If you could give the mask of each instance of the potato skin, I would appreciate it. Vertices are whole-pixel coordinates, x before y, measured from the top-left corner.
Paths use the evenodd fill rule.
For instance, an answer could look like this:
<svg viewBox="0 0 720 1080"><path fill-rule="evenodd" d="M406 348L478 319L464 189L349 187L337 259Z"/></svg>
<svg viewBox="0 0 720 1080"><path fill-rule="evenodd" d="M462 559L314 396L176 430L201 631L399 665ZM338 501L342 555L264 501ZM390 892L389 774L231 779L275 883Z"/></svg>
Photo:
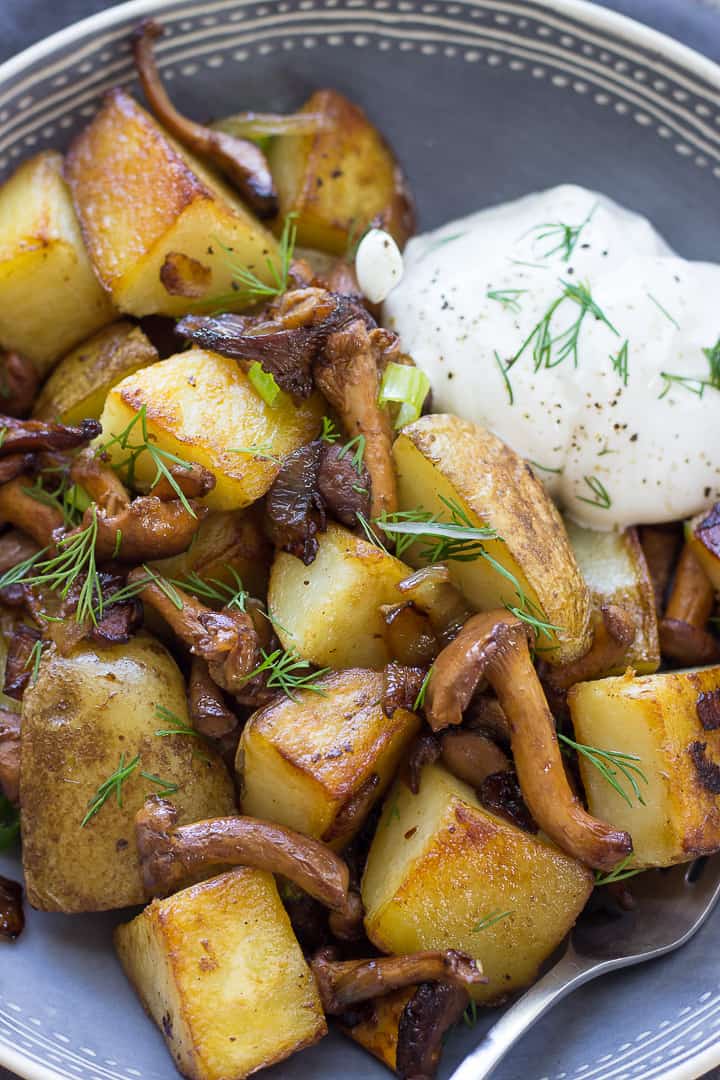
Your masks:
<svg viewBox="0 0 720 1080"><path fill-rule="evenodd" d="M701 723L702 699L713 706L716 694L720 699L720 666L690 671L667 672L637 677L632 674L577 684L567 695L577 741L597 747L637 755L648 784L638 781L644 804L632 797L630 806L582 756L578 759L590 811L594 815L631 834L634 848L633 866L667 866L720 850L720 798L703 782L695 761L698 753L710 770L720 770L720 730Z"/></svg>
<svg viewBox="0 0 720 1080"><path fill-rule="evenodd" d="M166 649L144 632L126 644L101 648L86 642L75 647L67 658L48 648L40 665L37 684L25 690L22 713L22 752L20 788L24 870L29 902L41 910L72 912L97 911L141 903L144 899L134 832L134 816L148 795L160 789L141 775L141 770L179 785L173 796L182 823L233 812L234 795L231 781L220 759L204 746L200 757L196 739L183 735L159 737L154 733L169 726L155 714L159 704L188 724L184 679ZM99 786L116 771L123 752L126 765L139 753L140 764L122 785L122 807L112 795L84 828L80 824Z"/></svg>
<svg viewBox="0 0 720 1080"><path fill-rule="evenodd" d="M375 671L352 669L332 673L317 681L322 693L299 692L296 701L284 698L254 713L245 726L237 754L237 772L242 784L241 812L279 823L341 849L357 831L370 809L386 789L420 725L419 717L404 709L398 709L388 718L383 709L384 675ZM372 784L368 801L363 800L363 813L353 817L347 828L342 826L344 809Z"/></svg>
<svg viewBox="0 0 720 1080"><path fill-rule="evenodd" d="M271 408L255 391L236 361L195 347L171 357L122 380L108 395L101 419L103 429L100 444L124 430L144 404L146 411L148 432L162 448L210 470L216 476L216 485L204 501L213 510L236 510L250 505L266 493L280 468L277 462L232 451L269 442L269 453L281 458L314 438L321 426L323 407L317 394L296 406L286 394ZM148 455L141 454L135 463L138 482L151 483L156 469ZM117 460L127 455L116 445L109 451ZM130 442L138 443L141 433L137 429Z"/></svg>
<svg viewBox="0 0 720 1080"><path fill-rule="evenodd" d="M86 250L67 186L63 178L63 158L58 152L45 151L23 163L0 189L0 345L9 350L17 350L32 360L41 374L45 375L59 356L115 317L113 305L96 278Z"/></svg>
<svg viewBox="0 0 720 1080"><path fill-rule="evenodd" d="M99 278L121 310L137 316L151 314L180 315L196 309L197 300L223 296L231 291L232 269L221 245L231 250L234 258L264 280L270 280L266 260L279 258L274 237L258 223L228 186L167 135L154 119L120 88L109 92L100 111L72 144L66 160L66 172L86 243ZM191 278L192 288L180 288L177 275Z"/></svg>
<svg viewBox="0 0 720 1080"><path fill-rule="evenodd" d="M313 563L307 567L297 558L284 552L277 552L271 571L268 598L268 606L284 649L293 650L320 667L328 666L337 669L355 667L382 668L391 659L385 639L385 624L379 605L402 602L403 597L396 586L412 572L404 563L338 525L330 523L325 533L318 534L318 553Z"/></svg>
<svg viewBox="0 0 720 1080"><path fill-rule="evenodd" d="M102 329L63 357L43 387L34 405L33 416L40 419L57 420L65 424L75 424L86 418L98 419L102 412L106 397L111 388L127 376L159 360L157 351L140 328L129 321L121 320Z"/></svg>
<svg viewBox="0 0 720 1080"><path fill-rule="evenodd" d="M590 596L569 543L561 516L530 468L510 447L484 429L450 414L430 414L405 427L394 444L393 454L398 475L399 506L402 511L422 507L448 519L449 511L438 495L459 502L476 525L491 526L501 539L485 542L486 551L516 577L529 600L539 609L542 620L561 628L538 639L544 661L557 664L569 662L585 654L590 645ZM451 575L477 610L520 604L514 586L480 557L470 562L449 561ZM423 565L416 547L405 556L414 565Z"/></svg>
<svg viewBox="0 0 720 1080"><path fill-rule="evenodd" d="M371 941L382 951L397 954L425 949L456 949L478 959L489 982L472 989L476 1002L495 1003L512 991L527 986L537 977L538 969L574 924L594 886L593 872L548 841L521 830L481 808L471 788L437 765L423 769L419 794L415 796L400 778L389 793L368 857L362 883L366 930ZM475 929L488 915L506 911L510 914L483 929Z"/></svg>
<svg viewBox="0 0 720 1080"><path fill-rule="evenodd" d="M290 1054L316 1042L328 1032L315 979L305 961L271 874L243 867L184 890L167 899L154 901L134 920L117 928L114 941L122 964L147 1010L164 1034L171 1055L182 1074L194 1080L241 1080L257 1070L287 1058Z"/></svg>
<svg viewBox="0 0 720 1080"><path fill-rule="evenodd" d="M313 135L276 138L271 143L268 156L280 199L279 229L288 213L295 212L299 245L342 256L375 219L403 246L414 231L414 210L403 174L390 148L359 107L334 90L325 89L314 92L301 111L322 115L328 126Z"/></svg>

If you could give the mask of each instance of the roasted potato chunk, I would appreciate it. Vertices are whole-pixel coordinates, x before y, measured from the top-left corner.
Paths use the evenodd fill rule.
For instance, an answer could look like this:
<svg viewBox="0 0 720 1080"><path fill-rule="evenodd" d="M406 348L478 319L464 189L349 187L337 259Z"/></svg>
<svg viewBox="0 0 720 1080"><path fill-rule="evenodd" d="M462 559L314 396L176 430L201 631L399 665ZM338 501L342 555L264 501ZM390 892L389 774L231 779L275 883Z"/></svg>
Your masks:
<svg viewBox="0 0 720 1080"><path fill-rule="evenodd" d="M240 1080L261 1068L286 1059L291 1054L318 1041L327 1031L315 979L304 959L271 874L242 867L182 891L167 899L154 901L132 921L115 929L115 943L122 965L151 1017L162 1031L179 1072L193 1080Z"/></svg>
<svg viewBox="0 0 720 1080"><path fill-rule="evenodd" d="M57 421L71 426L86 418L99 419L109 390L127 376L158 361L158 353L141 329L130 322L121 320L103 329L64 356L43 387L33 409L33 417Z"/></svg>
<svg viewBox="0 0 720 1080"><path fill-rule="evenodd" d="M207 505L216 510L235 510L249 505L267 492L279 469L278 463L267 457L235 452L236 447L246 449L262 444L267 453L279 459L314 438L320 427L323 408L317 395L296 406L286 394L272 407L266 404L235 361L195 347L127 377L109 392L101 418L103 428L102 443L125 430L139 410L145 405L148 434L160 448L208 468L216 476L216 485L206 498ZM156 470L149 454L141 454L136 461L135 473L138 484L151 484ZM109 453L117 461L128 453L115 444ZM140 441L140 430L130 436L131 444Z"/></svg>
<svg viewBox="0 0 720 1080"><path fill-rule="evenodd" d="M295 556L282 552L276 555L271 571L268 598L269 609L282 645L319 666L339 668L358 666L380 669L391 659L385 639L386 625L379 606L403 601L397 585L412 572L404 563L336 524L330 524L326 532L318 535L318 553L313 563L307 567Z"/></svg>
<svg viewBox="0 0 720 1080"><path fill-rule="evenodd" d="M536 978L539 967L571 928L593 889L593 872L548 841L521 830L481 808L471 788L437 765L424 768L418 796L399 779L389 793L368 857L362 884L368 938L382 951L399 954L424 949L456 949L481 961L488 983L472 990L476 1001L496 1002L512 991L529 985Z"/></svg>
<svg viewBox="0 0 720 1080"><path fill-rule="evenodd" d="M100 647L84 641L65 656L47 649L40 665L36 683L24 692L22 714L22 756L20 785L23 862L29 902L41 910L72 912L97 911L141 903L144 897L135 839L134 816L149 794L177 785L172 797L184 823L234 812L233 786L223 764L208 747L199 756L196 741L186 735L157 736L156 732L170 726L156 708L165 708L187 726L188 714L183 676L166 650L147 634L139 634L127 644ZM86 822L86 816L104 783L137 758L136 765Z"/></svg>
<svg viewBox="0 0 720 1080"><path fill-rule="evenodd" d="M57 358L77 343L114 318L114 310L111 301L97 280L85 247L68 188L63 179L63 160L60 154L47 150L23 163L0 189L0 342L4 348L18 351L32 360L41 374L45 374Z"/></svg>
<svg viewBox="0 0 720 1080"><path fill-rule="evenodd" d="M278 260L277 243L244 206L229 187L166 134L153 118L122 90L115 89L106 98L104 104L86 130L76 138L67 157L66 172L88 249L98 276L120 310L137 316L151 314L180 315L196 309L197 301L232 294L232 261L245 266L263 281L270 281L267 259Z"/></svg>
<svg viewBox="0 0 720 1080"><path fill-rule="evenodd" d="M593 607L598 614L602 605L611 604L627 611L636 629L635 638L628 650L624 663L618 668L603 673L607 675L621 674L629 664L640 674L650 674L656 672L660 662L658 627L653 588L644 554L640 545L636 528L626 529L622 532L601 532L583 528L570 520L565 521L568 537L582 575L590 590Z"/></svg>
<svg viewBox="0 0 720 1080"><path fill-rule="evenodd" d="M288 213L296 213L298 244L337 255L344 255L354 239L359 239L369 224L374 221L393 235L402 247L414 230L414 211L403 174L388 145L360 108L335 90L320 90L312 94L301 111L317 114L325 125L313 135L275 138L271 143L268 157L280 200L279 228Z"/></svg>
<svg viewBox="0 0 720 1080"><path fill-rule="evenodd" d="M405 1007L416 991L415 986L407 989L395 991L388 995L374 1000L369 1015L362 1015L358 1022L352 1026L341 1024L341 1031L377 1058L392 1071L396 1071L398 1037L400 1020Z"/></svg>
<svg viewBox="0 0 720 1080"><path fill-rule="evenodd" d="M430 414L403 429L392 449L398 475L398 497L400 510L423 509L438 514L441 519L450 521L449 503L457 505L476 527L490 527L498 536L483 543L488 557L448 563L452 578L477 610L490 610L507 605L524 609L555 629L541 632L537 645L547 663L566 663L584 655L590 644L590 595L579 569L559 513L528 466L513 450L487 431L452 415ZM406 557L414 566L424 565L420 545L413 545ZM495 560L505 573L498 570L489 559ZM512 580L504 575L511 574L523 595Z"/></svg>
<svg viewBox="0 0 720 1080"><path fill-rule="evenodd" d="M330 674L317 681L322 693L298 692L296 699L282 698L254 714L244 729L237 756L237 770L242 786L241 809L246 814L282 824L341 849L352 837L388 785L420 724L416 714L399 708L388 719L383 709L384 674L355 668Z"/></svg>
<svg viewBox="0 0 720 1080"><path fill-rule="evenodd" d="M617 777L629 797L627 802L581 754L579 763L591 813L614 826L631 832L634 850L633 867L669 866L720 849L720 667L633 677L631 672L624 676L577 684L567 695L577 741L600 749L634 755L648 783L637 780L642 798L641 803L621 776Z"/></svg>

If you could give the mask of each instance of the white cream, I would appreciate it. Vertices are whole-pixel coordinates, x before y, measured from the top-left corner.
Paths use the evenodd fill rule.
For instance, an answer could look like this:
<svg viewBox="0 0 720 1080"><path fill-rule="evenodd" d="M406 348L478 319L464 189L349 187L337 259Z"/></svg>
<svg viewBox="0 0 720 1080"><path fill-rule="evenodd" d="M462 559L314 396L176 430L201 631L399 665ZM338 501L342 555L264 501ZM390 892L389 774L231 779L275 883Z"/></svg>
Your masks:
<svg viewBox="0 0 720 1080"><path fill-rule="evenodd" d="M703 349L712 350L720 338L720 267L676 258L647 220L588 190L564 186L472 215L411 241L405 252L405 276L384 305L384 322L401 334L402 346L431 379L434 411L449 411L491 429L531 462L553 496L578 522L601 529L684 518L720 500L720 391L706 386L702 397L675 381L667 383L661 372L690 379L708 379L711 367ZM588 311L578 333L577 367L571 354L560 362L559 334L576 324L582 308L571 299L564 299L551 320L550 367L536 368L531 342L503 376L503 371L567 286L585 286L598 309L616 331ZM584 224L566 261L567 248L550 253L564 239L558 223L576 227ZM627 386L615 361L627 341Z"/></svg>

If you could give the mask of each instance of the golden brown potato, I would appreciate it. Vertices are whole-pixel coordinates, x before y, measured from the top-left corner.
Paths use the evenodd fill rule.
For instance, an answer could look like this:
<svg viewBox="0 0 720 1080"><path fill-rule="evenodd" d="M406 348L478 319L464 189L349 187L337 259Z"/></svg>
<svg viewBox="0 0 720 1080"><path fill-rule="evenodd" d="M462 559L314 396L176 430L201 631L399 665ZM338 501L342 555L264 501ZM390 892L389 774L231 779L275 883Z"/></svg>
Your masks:
<svg viewBox="0 0 720 1080"><path fill-rule="evenodd" d="M154 901L131 922L117 927L114 940L122 965L151 1017L162 1031L175 1064L183 1075L195 1080L240 1080L261 1068L286 1059L291 1054L318 1041L327 1031L315 978L305 962L272 876L257 869L241 868L184 890L168 899Z"/></svg>
<svg viewBox="0 0 720 1080"><path fill-rule="evenodd" d="M640 674L650 674L656 672L660 662L658 627L653 588L644 554L640 545L636 528L626 529L622 533L597 531L583 528L570 520L566 520L567 533L582 575L590 590L593 606L597 613L603 605L611 604L627 611L636 629L635 637L621 665L604 673L608 675L621 674L629 664Z"/></svg>
<svg viewBox="0 0 720 1080"><path fill-rule="evenodd" d="M279 470L279 464L271 458L233 451L261 445L266 453L280 459L316 436L320 427L323 410L318 394L296 406L286 394L272 407L266 404L235 361L194 347L129 376L109 392L101 419L103 430L100 443L125 430L142 406L146 408L148 433L160 448L207 468L216 476L216 485L204 501L214 510L233 510L247 506L265 494ZM151 482L156 470L148 454L141 454L136 461L136 477L139 484ZM109 451L114 460L120 460L128 454L116 445ZM130 436L131 445L142 441L139 425Z"/></svg>
<svg viewBox="0 0 720 1080"><path fill-rule="evenodd" d="M167 135L151 116L121 89L112 91L87 129L76 138L67 157L66 172L88 249L98 276L121 310L137 316L151 314L180 315L196 309L199 300L223 296L231 292L233 275L230 260L246 267L263 281L271 280L266 259L278 261L277 243L244 206L228 186Z"/></svg>
<svg viewBox="0 0 720 1080"><path fill-rule="evenodd" d="M631 673L624 676L577 684L567 695L577 741L604 750L637 756L634 762L648 780L637 779L643 802L639 801L627 780L617 777L630 798L628 803L581 754L579 763L591 813L614 826L631 832L634 849L633 866L666 866L720 849L720 666L692 671L665 673L633 678Z"/></svg>
<svg viewBox="0 0 720 1080"><path fill-rule="evenodd" d="M64 356L41 390L33 409L33 416L41 419L56 420L69 425L75 424L86 418L98 419L101 415L106 397L111 388L127 376L158 361L158 353L141 329L130 322L121 320L103 329Z"/></svg>
<svg viewBox="0 0 720 1080"><path fill-rule="evenodd" d="M395 991L384 997L375 999L372 1004L372 1010L367 1016L363 1015L359 1022L351 1027L342 1025L340 1030L377 1058L393 1072L396 1068L398 1033L400 1019L407 1004L414 994L416 987L405 989Z"/></svg>
<svg viewBox="0 0 720 1080"><path fill-rule="evenodd" d="M268 604L279 638L287 651L293 650L316 665L340 668L359 666L380 669L391 659L385 639L386 625L380 606L403 601L397 585L412 572L404 563L338 525L329 523L326 533L318 534L318 555L309 567L290 553L278 552L271 569Z"/></svg>
<svg viewBox="0 0 720 1080"><path fill-rule="evenodd" d="M489 982L472 990L476 1001L493 1002L533 982L540 966L571 928L593 889L593 872L548 841L521 830L481 808L471 788L437 765L423 769L419 795L414 795L402 780L398 780L388 795L369 854L362 885L368 938L382 951L400 954L425 949L456 949L480 961Z"/></svg>
<svg viewBox="0 0 720 1080"><path fill-rule="evenodd" d="M398 708L389 719L383 711L384 674L356 668L329 674L317 682L323 693L299 692L295 701L284 697L255 713L245 727L238 750L237 769L242 786L241 812L282 824L341 849L362 824L372 806L385 791L420 725L416 714Z"/></svg>
<svg viewBox="0 0 720 1080"><path fill-rule="evenodd" d="M271 141L268 157L280 200L279 227L289 212L296 213L298 244L342 256L374 219L403 246L414 230L414 212L403 174L387 144L359 107L334 90L318 90L308 99L302 111L319 115L326 125L314 134L303 136L284 136Z"/></svg>
<svg viewBox="0 0 720 1080"><path fill-rule="evenodd" d="M84 641L66 657L46 648L35 685L24 691L22 718L22 757L20 787L24 869L29 903L42 910L73 912L106 910L143 902L144 896L135 841L134 816L148 795L178 785L172 796L183 823L233 812L234 794L226 768L213 752L188 735L157 736L155 732L173 727L166 716L155 712L160 705L187 727L188 714L183 676L166 650L147 634L137 635L128 644L99 647ZM106 780L116 774L121 764L129 768L139 758L119 788L120 806L115 788L84 826L83 821Z"/></svg>
<svg viewBox="0 0 720 1080"><path fill-rule="evenodd" d="M114 318L113 306L96 278L85 248L68 189L62 176L63 164L61 154L45 151L23 163L0 189L0 343L4 348L22 353L33 361L41 374L45 374L56 359L73 346Z"/></svg>
<svg viewBox="0 0 720 1080"><path fill-rule="evenodd" d="M498 539L485 541L484 549L515 581L507 577L481 556L469 561L449 561L450 575L476 610L490 610L507 605L523 607L515 582L527 600L525 610L559 629L538 635L538 651L548 663L565 663L585 654L590 644L590 598L573 553L561 517L530 468L513 450L487 431L452 415L430 414L403 429L392 450L398 475L399 510L425 509L450 522L451 516L446 500L459 506L475 527L486 526L496 531ZM415 566L424 565L419 544L413 546L405 557Z"/></svg>

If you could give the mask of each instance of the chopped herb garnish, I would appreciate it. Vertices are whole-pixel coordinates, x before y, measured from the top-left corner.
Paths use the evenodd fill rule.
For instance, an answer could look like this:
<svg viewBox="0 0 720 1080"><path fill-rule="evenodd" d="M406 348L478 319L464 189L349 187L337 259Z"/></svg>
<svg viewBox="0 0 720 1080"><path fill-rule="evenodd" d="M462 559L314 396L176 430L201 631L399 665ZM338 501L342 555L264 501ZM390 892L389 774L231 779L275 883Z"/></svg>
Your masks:
<svg viewBox="0 0 720 1080"><path fill-rule="evenodd" d="M471 999L463 1014L463 1022L467 1027L472 1028L476 1026L478 1019L478 1015L477 1006L475 1000Z"/></svg>
<svg viewBox="0 0 720 1080"><path fill-rule="evenodd" d="M125 471L129 486L134 488L137 463L138 459L146 452L149 456L155 469L155 474L149 486L151 492L161 480L165 479L188 513L193 517L197 517L176 479L168 467L169 463L188 470L192 469L192 464L178 456L157 446L148 432L147 423L147 406L143 404L125 429L101 445L96 452L97 456L104 455L112 446L117 446L124 451L128 451L128 456L112 463L113 469ZM133 434L138 438L138 430L140 441L131 443L130 439Z"/></svg>
<svg viewBox="0 0 720 1080"><path fill-rule="evenodd" d="M179 785L171 781L167 781L155 775L145 771L141 771L140 775L162 789L154 793L161 797L167 795L176 793L179 789Z"/></svg>
<svg viewBox="0 0 720 1080"><path fill-rule="evenodd" d="M671 323L679 330L681 329L679 324L676 320L660 302L653 295L648 293L647 295L650 300Z"/></svg>
<svg viewBox="0 0 720 1080"><path fill-rule="evenodd" d="M530 232L536 234L533 242L533 246L543 242L548 242L551 246L540 255L544 259L551 258L554 254L562 253L562 261L568 263L574 252L583 230L590 221L598 207L596 203L581 224L574 226L561 223L545 223L533 228Z"/></svg>
<svg viewBox="0 0 720 1080"><path fill-rule="evenodd" d="M677 385L702 398L706 388L720 390L720 338L712 348L703 348L702 352L708 362L709 368L709 373L707 377L692 377L669 374L661 371L661 376L665 381L665 385L658 399L664 398L670 390L672 385Z"/></svg>
<svg viewBox="0 0 720 1080"><path fill-rule="evenodd" d="M430 242L426 247L419 259L420 262L428 255L449 243L450 243L460 238L466 234L462 231L442 237Z"/></svg>
<svg viewBox="0 0 720 1080"><path fill-rule="evenodd" d="M118 555L120 551L122 542L122 531L119 527L116 531L116 535L115 542L113 550L112 558L115 559Z"/></svg>
<svg viewBox="0 0 720 1080"><path fill-rule="evenodd" d="M140 754L136 755L126 766L125 761L126 755L124 751L120 756L119 764L114 773L99 786L96 793L89 802L87 811L81 823L81 827L85 826L99 811L111 795L115 792L118 807L122 808L122 784L135 770L138 766L140 761Z"/></svg>
<svg viewBox="0 0 720 1080"><path fill-rule="evenodd" d="M563 473L563 468L561 467L554 468L543 465L538 462L528 458L528 463L534 467L542 471L559 475Z"/></svg>
<svg viewBox="0 0 720 1080"><path fill-rule="evenodd" d="M259 362L256 361L251 364L247 374L249 381L257 393L268 406L274 407L282 391L271 373L265 371Z"/></svg>
<svg viewBox="0 0 720 1080"><path fill-rule="evenodd" d="M503 911L495 911L482 918L472 929L472 933L477 933L489 928L513 913L510 909Z"/></svg>
<svg viewBox="0 0 720 1080"><path fill-rule="evenodd" d="M395 540L397 556L401 557L407 549L417 542L424 544L426 549L421 552L423 558L433 563L447 560L462 561L472 561L485 555L483 541L498 539L496 531L487 526L475 526L465 510L456 501L440 496L441 500L450 512L451 521L443 521L438 515L422 509L400 511L390 514L384 513L374 522L380 529Z"/></svg>
<svg viewBox="0 0 720 1080"><path fill-rule="evenodd" d="M340 450L338 454L338 459L341 459L347 455L352 453L352 464L359 476L362 471L362 465L366 447L366 437L361 434L349 440Z"/></svg>
<svg viewBox="0 0 720 1080"><path fill-rule="evenodd" d="M401 404L395 423L395 428L399 429L416 420L421 414L422 408L430 388L429 377L420 369L411 365L401 364L391 361L386 366L382 379L378 398L378 402L381 406L391 402Z"/></svg>
<svg viewBox="0 0 720 1080"><path fill-rule="evenodd" d="M232 448L229 452L251 456L258 459L270 461L281 466L282 462L278 456L272 453L272 442L268 440L264 443L245 447Z"/></svg>
<svg viewBox="0 0 720 1080"><path fill-rule="evenodd" d="M600 871L596 871L595 876L595 886L599 887L615 883L637 875L643 872L643 868L631 868L630 865L635 853L631 853L622 860L609 872L605 874Z"/></svg>
<svg viewBox="0 0 720 1080"><path fill-rule="evenodd" d="M35 642L24 666L25 669L31 668L30 684L35 687L39 673L39 669L43 652L46 642L41 639Z"/></svg>
<svg viewBox="0 0 720 1080"><path fill-rule="evenodd" d="M298 213L292 211L285 219L279 245L279 262L272 261L268 256L265 261L269 273L270 283L265 282L254 273L252 269L239 262L233 250L213 236L213 241L225 255L227 263L233 275L232 292L203 303L204 307L211 306L216 310L224 305L247 305L282 295L287 290L290 265L293 258L296 241L297 228L295 222Z"/></svg>
<svg viewBox="0 0 720 1080"><path fill-rule="evenodd" d="M427 672L420 687L419 691L413 704L413 711L417 712L420 709L424 707L426 694L433 668L432 665Z"/></svg>
<svg viewBox="0 0 720 1080"><path fill-rule="evenodd" d="M65 470L46 469L42 470L31 487L22 487L23 492L42 504L56 509L62 516L64 526L69 529L75 528L81 522L84 511L90 506L92 501L86 491L79 485L70 482L68 474ZM45 486L56 472L57 480L53 487Z"/></svg>
<svg viewBox="0 0 720 1080"><path fill-rule="evenodd" d="M562 293L549 307L545 314L534 327L515 355L506 362L505 368L506 372L519 361L529 347L532 351L535 372L543 368L553 368L572 358L573 366L577 368L580 332L586 317L590 315L603 323L618 337L618 332L594 300L587 285L574 284L561 279ZM553 321L557 312L566 301L574 302L579 308L579 314L574 322L558 334L553 334Z"/></svg>
<svg viewBox="0 0 720 1080"><path fill-rule="evenodd" d="M224 564L225 568L234 580L234 587L215 577L204 579L195 571L190 572L180 579L167 579L171 585L177 586L187 592L199 598L216 603L223 607L236 608L241 611L245 611L248 594L243 585L242 580L236 570L228 564Z"/></svg>
<svg viewBox="0 0 720 1080"><path fill-rule="evenodd" d="M8 429L7 426L2 426L0 429L0 448L4 443L8 433Z"/></svg>
<svg viewBox="0 0 720 1080"><path fill-rule="evenodd" d="M320 437L322 441L332 444L339 440L341 438L341 434L338 430L333 420L327 416L323 416L322 421L322 429Z"/></svg>
<svg viewBox="0 0 720 1080"><path fill-rule="evenodd" d="M577 495L578 500L593 506L604 509L609 509L612 504L611 498L602 482L595 476L584 476L584 482L593 494L593 498Z"/></svg>
<svg viewBox="0 0 720 1080"><path fill-rule="evenodd" d="M330 667L312 671L312 664L293 652L286 652L279 648L269 654L261 649L263 660L252 672L241 680L244 683L263 673L269 674L266 681L267 688L280 688L291 700L296 700L296 691L305 690L326 697L326 691L318 684L318 680L330 671Z"/></svg>
<svg viewBox="0 0 720 1080"><path fill-rule="evenodd" d="M628 386L629 370L629 341L626 339L615 357L610 354L610 359L613 369L618 375L623 382L624 386Z"/></svg>
<svg viewBox="0 0 720 1080"><path fill-rule="evenodd" d="M81 582L76 611L76 618L79 623L89 618L93 623L97 623L97 613L102 614L104 606L101 583L98 575L95 557L95 545L97 537L97 512L93 503L90 523L83 529L60 538L56 544L58 554L49 559L33 564L33 576L23 578L26 584L45 586L66 599L73 587Z"/></svg>
<svg viewBox="0 0 720 1080"><path fill-rule="evenodd" d="M513 288L508 289L488 290L485 295L489 299L500 303L504 309L514 312L519 312L521 308L518 297L526 294L529 290Z"/></svg>
<svg viewBox="0 0 720 1080"><path fill-rule="evenodd" d="M0 591L25 579L26 576L36 565L49 550L47 547L24 560L8 570L0 576Z"/></svg>
<svg viewBox="0 0 720 1080"><path fill-rule="evenodd" d="M363 513L356 511L356 519L363 531L367 540L372 544L381 549L385 554L389 553Z"/></svg>
<svg viewBox="0 0 720 1080"><path fill-rule="evenodd" d="M494 354L496 362L504 382L510 405L514 405L514 396L513 389L507 374L507 368L496 350Z"/></svg>
<svg viewBox="0 0 720 1080"><path fill-rule="evenodd" d="M566 746L574 750L594 766L631 808L633 804L632 799L623 786L619 778L620 775L629 783L633 795L642 806L645 802L638 781L648 784L648 779L637 763L641 760L638 756L618 751L603 750L577 742L558 731L558 740Z"/></svg>
<svg viewBox="0 0 720 1080"><path fill-rule="evenodd" d="M179 717L166 707L161 705L155 705L155 711L156 717L171 726L167 728L155 730L154 734L161 737L171 735L185 735L197 738L201 738L200 733L180 719Z"/></svg>

